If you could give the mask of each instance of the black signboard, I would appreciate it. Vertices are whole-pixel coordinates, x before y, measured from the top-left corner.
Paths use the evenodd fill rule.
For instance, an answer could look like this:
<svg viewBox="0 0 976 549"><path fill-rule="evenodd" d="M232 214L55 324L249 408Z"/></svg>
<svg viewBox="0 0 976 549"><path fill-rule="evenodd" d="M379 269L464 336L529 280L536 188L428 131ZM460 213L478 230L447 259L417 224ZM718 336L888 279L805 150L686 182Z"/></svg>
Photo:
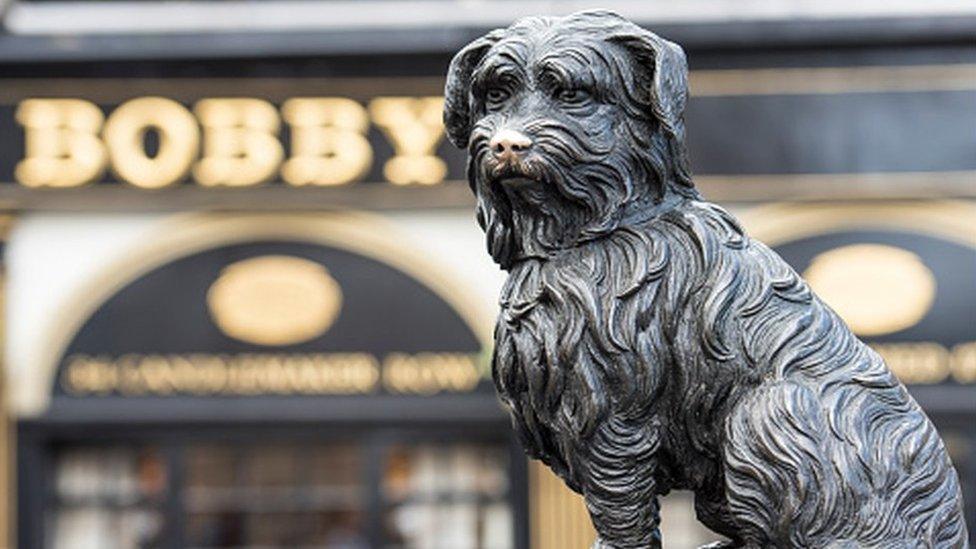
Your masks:
<svg viewBox="0 0 976 549"><path fill-rule="evenodd" d="M298 238L275 238L232 242L189 253L157 266L126 283L87 315L62 352L53 381L50 413L56 416L87 410L103 415L118 407L148 415L199 414L214 410L223 415L267 415L296 413L325 420L332 412L363 420L371 418L397 419L396 414L412 410L398 419L437 416L442 406L460 407L460 411L442 419L462 419L465 415L502 417L488 375L484 337L468 316L443 297L443 293L380 259L344 248Z"/></svg>
<svg viewBox="0 0 976 549"><path fill-rule="evenodd" d="M32 208L105 208L104 192L124 191L112 196L117 207L139 208L168 203L173 207L267 207L267 191L292 207L333 206L341 193L383 189L404 194L414 191L440 203L466 204L471 198L463 192L440 193L436 188L464 187L464 154L445 142L441 120L443 74L325 78L281 62L276 77L188 77L189 67L169 65L156 77L0 79L0 193L0 206ZM687 121L690 151L700 186L715 200L768 199L770 194L817 195L818 188L828 193L906 193L917 197L923 186L942 195L972 196L966 182L976 171L976 158L972 156L976 65L958 63L914 66L783 67L692 71ZM190 199L176 200L174 193L144 193L163 190L198 193ZM373 196L359 203L383 207Z"/></svg>

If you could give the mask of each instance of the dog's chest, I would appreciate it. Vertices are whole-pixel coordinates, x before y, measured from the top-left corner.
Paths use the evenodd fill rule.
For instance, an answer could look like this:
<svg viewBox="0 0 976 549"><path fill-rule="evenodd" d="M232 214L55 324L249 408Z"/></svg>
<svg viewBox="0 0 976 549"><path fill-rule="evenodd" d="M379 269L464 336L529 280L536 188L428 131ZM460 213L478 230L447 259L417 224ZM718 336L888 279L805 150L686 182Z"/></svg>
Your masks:
<svg viewBox="0 0 976 549"><path fill-rule="evenodd" d="M501 313L498 326L500 335L516 337L526 344L530 340L541 346L553 346L569 331L584 331L589 320L585 309L593 307L596 289L586 282L590 274L578 265L573 266L565 262L530 260L521 263L512 270L501 297Z"/></svg>
<svg viewBox="0 0 976 549"><path fill-rule="evenodd" d="M642 283L629 275L641 276L647 269L633 268L635 257L624 257L617 246L607 245L578 251L556 259L523 261L512 269L501 296L501 311L496 330L496 342L501 352L496 357L504 370L538 370L539 375L555 374L554 370L573 370L587 357L615 354L617 360L630 352L626 340L634 340L630 337L612 342L613 334L627 334L633 336L638 327L631 323L635 317L631 308L638 306L635 300L621 297L631 287ZM627 277L614 276L614 272L628 272Z"/></svg>
<svg viewBox="0 0 976 549"><path fill-rule="evenodd" d="M632 336L639 328L638 316L645 326L654 314L657 289L669 273L668 244L664 238L655 239L647 230L620 230L612 236L546 260L532 259L520 262L511 269L500 300L501 310L498 325L498 335L531 338L539 344L548 345L547 351L557 350L566 351L568 346L586 343L589 338L599 346L606 346L613 334L629 332ZM626 343L617 339L614 351L627 351Z"/></svg>
<svg viewBox="0 0 976 549"><path fill-rule="evenodd" d="M553 379L563 379L568 370L572 370L580 341L589 330L587 316L581 304L592 299L584 296L593 290L581 283L582 279L569 271L570 267L561 262L529 260L520 263L511 270L500 300L501 308L496 331L495 375L504 377L498 384L500 391L505 394L507 387L527 387L534 396L555 390L544 388ZM560 399L553 393L552 398Z"/></svg>
<svg viewBox="0 0 976 549"><path fill-rule="evenodd" d="M603 405L593 406L591 396L605 393L601 388L609 373L605 369L609 355L600 341L606 339L601 336L601 286L595 282L589 261L566 262L528 260L512 269L502 294L501 311L496 329L496 341L493 371L496 387L503 400L508 404L522 429L530 435L524 438L541 454L554 455L564 451L555 440L573 440L591 431L603 413Z"/></svg>

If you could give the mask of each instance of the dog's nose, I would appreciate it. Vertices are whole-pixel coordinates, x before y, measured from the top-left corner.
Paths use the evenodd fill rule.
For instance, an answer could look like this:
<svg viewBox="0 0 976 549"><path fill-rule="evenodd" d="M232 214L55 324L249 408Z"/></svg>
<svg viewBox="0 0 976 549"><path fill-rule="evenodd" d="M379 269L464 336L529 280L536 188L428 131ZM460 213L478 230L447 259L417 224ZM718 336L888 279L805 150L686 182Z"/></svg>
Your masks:
<svg viewBox="0 0 976 549"><path fill-rule="evenodd" d="M489 142L489 146L495 156L499 161L506 162L512 162L527 151L532 145L532 140L527 136L517 131L504 129L495 134Z"/></svg>

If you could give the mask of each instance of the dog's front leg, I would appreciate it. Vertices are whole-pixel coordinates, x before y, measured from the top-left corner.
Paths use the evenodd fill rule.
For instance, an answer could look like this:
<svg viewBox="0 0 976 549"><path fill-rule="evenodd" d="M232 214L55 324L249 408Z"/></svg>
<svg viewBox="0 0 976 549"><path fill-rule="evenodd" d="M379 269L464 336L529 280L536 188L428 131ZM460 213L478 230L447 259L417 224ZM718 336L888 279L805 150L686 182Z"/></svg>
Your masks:
<svg viewBox="0 0 976 549"><path fill-rule="evenodd" d="M611 500L597 501L588 496L585 500L598 535L591 549L659 549L661 545L661 537L659 527L659 503L655 496L630 503L619 500L619 504Z"/></svg>
<svg viewBox="0 0 976 549"><path fill-rule="evenodd" d="M593 549L656 549L661 547L659 506L656 494L654 476L656 464L655 453L657 446L657 435L645 427L630 428L612 419L588 441L584 498L598 535Z"/></svg>

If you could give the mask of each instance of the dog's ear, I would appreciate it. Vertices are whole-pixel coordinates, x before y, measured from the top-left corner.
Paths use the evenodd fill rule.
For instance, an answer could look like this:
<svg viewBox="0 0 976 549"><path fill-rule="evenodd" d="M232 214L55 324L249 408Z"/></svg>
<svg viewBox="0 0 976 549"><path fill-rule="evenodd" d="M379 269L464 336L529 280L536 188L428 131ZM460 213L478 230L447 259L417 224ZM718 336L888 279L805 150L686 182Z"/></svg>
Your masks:
<svg viewBox="0 0 976 549"><path fill-rule="evenodd" d="M638 64L652 66L652 76L650 98L655 117L669 135L683 142L684 138L684 122L683 117L688 95L688 71L686 57L681 47L633 24L629 24L630 31L613 35L611 40L624 46L631 52Z"/></svg>
<svg viewBox="0 0 976 549"><path fill-rule="evenodd" d="M445 98L443 120L448 139L456 146L460 148L466 148L472 124L470 108L470 100L471 82L474 70L489 49L502 38L505 29L497 29L470 43L457 53L450 63L445 88Z"/></svg>
<svg viewBox="0 0 976 549"><path fill-rule="evenodd" d="M649 101L653 116L668 139L669 169L666 179L675 183L681 188L689 189L694 187L685 141L684 112L688 97L688 71L686 57L681 47L624 19L624 23L611 31L609 40L622 46L629 52L639 69L647 67L648 71L638 84L649 87Z"/></svg>

